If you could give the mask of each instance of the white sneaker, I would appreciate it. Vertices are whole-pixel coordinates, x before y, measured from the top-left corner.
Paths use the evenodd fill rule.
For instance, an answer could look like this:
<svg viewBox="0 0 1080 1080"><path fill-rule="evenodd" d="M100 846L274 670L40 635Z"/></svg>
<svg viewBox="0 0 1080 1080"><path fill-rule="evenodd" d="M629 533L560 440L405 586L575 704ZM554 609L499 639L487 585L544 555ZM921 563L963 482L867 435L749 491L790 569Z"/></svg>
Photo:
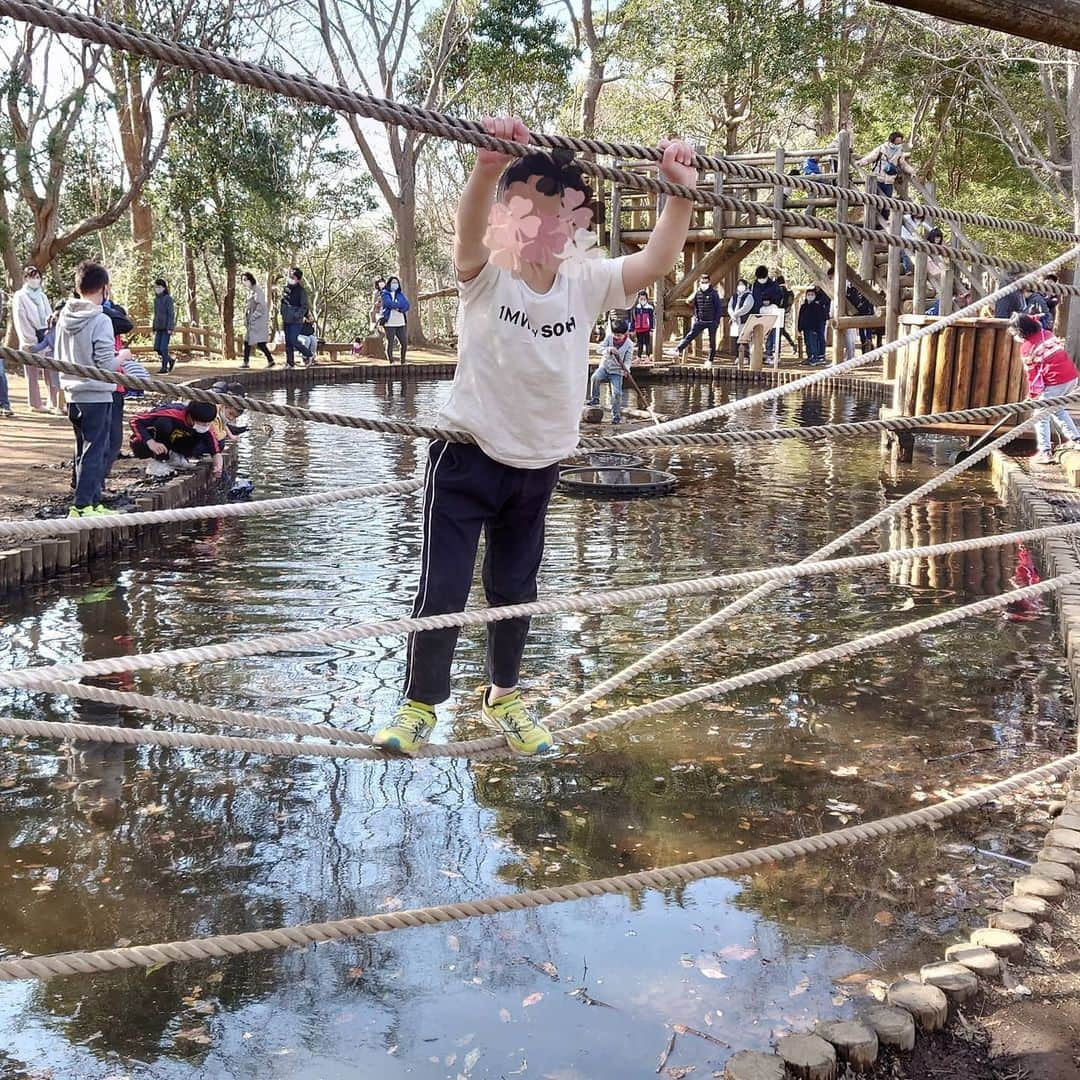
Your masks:
<svg viewBox="0 0 1080 1080"><path fill-rule="evenodd" d="M166 463L174 469L180 469L191 470L197 468L198 462L193 461L174 451L170 451Z"/></svg>
<svg viewBox="0 0 1080 1080"><path fill-rule="evenodd" d="M146 477L153 479L162 479L170 477L175 474L175 470L163 461L152 460L147 463L146 470Z"/></svg>

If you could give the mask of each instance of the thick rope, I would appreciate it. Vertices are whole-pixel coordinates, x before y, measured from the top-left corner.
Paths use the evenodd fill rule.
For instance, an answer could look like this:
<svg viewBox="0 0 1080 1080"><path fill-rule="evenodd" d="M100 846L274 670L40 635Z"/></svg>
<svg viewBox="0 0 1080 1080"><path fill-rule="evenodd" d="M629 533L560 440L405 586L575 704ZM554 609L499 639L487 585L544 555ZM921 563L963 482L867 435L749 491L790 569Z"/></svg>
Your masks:
<svg viewBox="0 0 1080 1080"><path fill-rule="evenodd" d="M547 717L546 724L557 728L577 713L621 687L638 675L684 651L691 643L716 630L730 619L780 588L781 581L763 584L675 637L655 648L633 663L562 705ZM1029 418L900 499L855 526L806 557L804 563L827 559L834 553L892 519L941 486L949 482L1018 436L1049 410L1043 410Z"/></svg>
<svg viewBox="0 0 1080 1080"><path fill-rule="evenodd" d="M1079 752L941 802L897 815L755 849L623 875L436 906L315 923L308 923L234 934L218 935L156 944L16 958L0 961L0 982L153 967L172 962L190 962L347 939L358 936L549 906L554 904L609 895L633 893L649 888L668 888L727 874L744 874L764 866L869 841L886 839L917 828L933 827L953 817L1038 784L1060 780L1080 763Z"/></svg>
<svg viewBox="0 0 1080 1080"><path fill-rule="evenodd" d="M119 512L92 518L14 519L0 520L0 540L65 536L80 532L120 529L144 525L158 525L214 519L229 519L300 510L384 494L407 494L422 488L423 480L408 480L345 488L310 495L127 513ZM796 439L805 441L919 429L933 424L989 422L1006 416L1018 416L1039 407L1038 398L1018 402L940 413L801 427L734 430L706 433L652 435L652 429L644 429L632 439L615 442L605 437L583 439L581 445L588 451L609 447L620 448L631 446L641 449L678 447L691 448L747 445ZM1080 402L1080 392L1054 399L1059 406Z"/></svg>
<svg viewBox="0 0 1080 1080"><path fill-rule="evenodd" d="M1052 272L1080 255L1080 244L1041 267L1001 287L980 300L939 319L928 326L917 328L893 342L886 343L871 351L747 397L660 424L651 429L652 435L660 435L695 426L757 406L826 381L833 376L884 358L897 350L938 333L964 319L976 315L983 304L992 303L1014 291L1037 280L1043 273ZM629 432L610 437L608 445L626 445L635 433Z"/></svg>
<svg viewBox="0 0 1080 1080"><path fill-rule="evenodd" d="M512 618L587 613L711 593L719 590L754 585L780 585L806 577L844 574L887 564L1070 535L1080 531L1080 523L1060 523L1036 529L971 538L917 548L893 550L818 561L805 560L794 564L683 579L672 582L561 595L525 603L424 616L400 618L352 624L330 629L255 637L223 643L0 672L0 689L12 688L52 690L49 685L56 679L69 679L167 669L188 664L234 660L380 637L399 636L418 631L481 626ZM86 696L120 704L128 704L110 691L111 697ZM231 723L220 709L222 723ZM840 547L846 540L842 537L833 543ZM102 688L93 688L96 696Z"/></svg>
<svg viewBox="0 0 1080 1080"><path fill-rule="evenodd" d="M1080 581L1080 570L1026 587L822 649L637 706L630 707L568 727L559 732L560 743L573 742L742 689L812 669L823 664L847 660L853 656L1004 607L1019 600L1037 597ZM264 739L65 722L42 721L0 716L0 735L176 748L187 747L283 757L311 756L368 760L387 760L387 755L371 747L282 742ZM502 738L428 746L423 756L449 756L482 759L509 754Z"/></svg>
<svg viewBox="0 0 1080 1080"><path fill-rule="evenodd" d="M707 593L717 589L816 576L847 574L889 564L934 558L981 549L1033 543L1053 537L1066 537L1080 533L1080 522L904 549L899 549L814 563L804 563L672 583L627 590L549 599L506 609L495 608L435 617L439 627L417 626L418 619L368 625L365 637L400 634L412 629L487 624L504 618L603 610L624 605ZM181 699L166 698L41 677L28 688L33 692L53 694L187 719L199 723L237 726L259 731L316 738L359 745L371 745L371 736L325 724L296 722L262 714L203 705ZM443 756L473 745L469 743L431 744L424 756Z"/></svg>
<svg viewBox="0 0 1080 1080"><path fill-rule="evenodd" d="M170 66L198 72L294 99L488 149L523 157L537 148L562 148L582 153L657 162L663 157L658 148L603 140L534 134L528 146L493 138L477 122L452 118L435 111L366 95L188 45L133 29L129 26L77 12L58 9L40 0L0 0L0 14L158 61ZM881 208L894 208L921 216L1011 230L1025 235L1072 243L1080 242L1080 236L1019 221L919 205L849 188L842 189L805 178L775 173L724 158L696 154L693 161L699 169L795 189L830 198L840 195L850 202ZM634 189L659 191L703 203L859 239L866 239L949 258L956 255L956 249L893 237L887 232L844 225L796 212L778 210L770 204L737 199L646 177L625 170L606 168L586 159L579 162L585 171ZM1014 269L1020 265L979 255L984 264Z"/></svg>
<svg viewBox="0 0 1080 1080"><path fill-rule="evenodd" d="M185 397L244 410L365 430L458 442L476 442L472 435L403 421L341 415L182 385L151 376L144 377L108 371L87 365L69 363L0 346L0 356L7 360L168 395ZM753 408L764 403L830 380L841 374L880 359L923 338L939 332L963 319L977 314L983 304L993 302L1059 268L1080 254L1080 244L1041 267L1007 284L980 300L867 353L717 407L664 423L650 430L655 435L662 435ZM629 432L604 439L604 446L625 446L635 434ZM0 0L1 12L9 0Z"/></svg>

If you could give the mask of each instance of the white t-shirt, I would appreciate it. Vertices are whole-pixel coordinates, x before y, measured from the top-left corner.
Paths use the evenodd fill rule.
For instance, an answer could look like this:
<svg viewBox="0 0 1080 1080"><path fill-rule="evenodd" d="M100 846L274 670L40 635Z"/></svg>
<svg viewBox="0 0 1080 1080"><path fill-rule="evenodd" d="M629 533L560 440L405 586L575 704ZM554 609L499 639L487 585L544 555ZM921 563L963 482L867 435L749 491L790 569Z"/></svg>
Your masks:
<svg viewBox="0 0 1080 1080"><path fill-rule="evenodd" d="M486 455L510 467L543 468L558 461L575 450L579 437L580 412L587 390L590 332L600 311L628 307L632 296L623 289L621 259L592 259L581 264L580 276L570 278L560 269L550 290L541 295L490 262L469 282L459 282L460 305L458 315L459 358L451 394L438 419L439 426L470 432Z"/></svg>

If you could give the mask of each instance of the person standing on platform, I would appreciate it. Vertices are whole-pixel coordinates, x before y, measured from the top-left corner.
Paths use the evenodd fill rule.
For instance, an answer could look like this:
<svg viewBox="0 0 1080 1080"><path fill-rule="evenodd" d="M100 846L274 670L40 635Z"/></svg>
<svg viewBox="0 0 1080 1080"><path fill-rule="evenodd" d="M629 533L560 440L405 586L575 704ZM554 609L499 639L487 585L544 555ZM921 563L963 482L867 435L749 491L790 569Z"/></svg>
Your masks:
<svg viewBox="0 0 1080 1080"><path fill-rule="evenodd" d="M298 350L306 362L310 362L314 356L298 340L302 331L302 327L310 312L310 303L307 291L302 283L303 273L299 268L293 267L287 275L287 282L283 292L280 307L285 340L286 364L288 368L295 368L295 354Z"/></svg>
<svg viewBox="0 0 1080 1080"><path fill-rule="evenodd" d="M77 441L75 498L69 517L92 516L108 512L100 503L109 461L114 384L72 375L63 375L62 385L68 400L68 413ZM104 267L91 262L79 263L75 276L76 298L66 303L57 320L55 351L57 359L64 362L92 366L110 371L118 370L113 323L103 310L109 283L108 273Z"/></svg>
<svg viewBox="0 0 1080 1080"><path fill-rule="evenodd" d="M1025 365L1028 384L1028 397L1042 401L1063 397L1075 392L1080 381L1080 376L1062 341L1044 328L1036 315L1017 312L1010 319L1010 333L1020 344L1020 355ZM1037 452L1032 462L1037 465L1052 464L1051 441L1051 419L1070 448L1080 448L1080 432L1066 409L1063 407L1037 421L1035 427Z"/></svg>
<svg viewBox="0 0 1080 1080"><path fill-rule="evenodd" d="M12 317L19 347L22 351L28 351L45 337L52 314L52 308L43 288L43 282L39 270L33 266L26 266L23 272L24 278L22 287L13 294L12 301ZM28 405L35 412L60 412L59 399L59 373L26 365L25 370ZM47 408L44 404L38 380L42 377L45 381L50 403Z"/></svg>
<svg viewBox="0 0 1080 1080"><path fill-rule="evenodd" d="M248 368L250 364L251 352L253 348L260 350L267 360L266 368L275 367L275 361L267 346L269 338L269 313L266 298L252 273L246 271L242 276L242 280L247 290L244 311L245 332L242 368Z"/></svg>
<svg viewBox="0 0 1080 1080"><path fill-rule="evenodd" d="M169 373L175 366L175 359L169 355L169 342L176 325L175 308L174 300L169 291L165 279L159 277L154 283L153 319L152 328L154 335L154 351L160 356L160 374Z"/></svg>
<svg viewBox="0 0 1080 1080"><path fill-rule="evenodd" d="M893 131L885 142L855 163L860 167L870 167L878 192L889 198L893 197L896 182L901 175L914 175L914 171L908 161L903 147L904 137L900 131Z"/></svg>
<svg viewBox="0 0 1080 1080"><path fill-rule="evenodd" d="M386 358L389 364L394 362L394 341L398 342L400 350L400 363L406 363L407 343L407 313L410 308L410 303L401 289L398 277L390 276L382 293L382 309L379 321L384 328L386 339Z"/></svg>
<svg viewBox="0 0 1080 1080"><path fill-rule="evenodd" d="M601 357L596 371L591 380L591 395L587 404L592 407L600 407L600 386L604 383L610 383L612 404L612 425L621 424L621 408L624 376L628 374L633 356L633 343L629 340L627 322L616 318L611 325L611 331L606 337L601 346Z"/></svg>
<svg viewBox="0 0 1080 1080"><path fill-rule="evenodd" d="M632 324L637 348L636 354L638 359L647 356L651 357L653 352L652 336L655 326L655 309L648 296L647 292L643 290L638 293L635 303L631 311Z"/></svg>
<svg viewBox="0 0 1080 1080"><path fill-rule="evenodd" d="M815 285L810 285L805 292L797 317L797 329L803 335L807 356L806 365L811 366L824 366L826 362L826 328L830 310L829 298L819 291Z"/></svg>
<svg viewBox="0 0 1080 1080"><path fill-rule="evenodd" d="M690 329L676 347L676 354L680 357L690 344L706 331L709 339L709 351L705 366L711 367L716 353L716 334L724 311L723 302L707 275L702 275L699 280L697 290L692 299L693 315Z"/></svg>
<svg viewBox="0 0 1080 1080"><path fill-rule="evenodd" d="M735 344L736 355L735 362L736 368L742 365L744 346L740 344L742 328L745 321L752 313L754 305L754 298L748 282L744 279L740 279L737 284L735 292L728 301L729 333ZM745 345L745 358L749 366L749 345Z"/></svg>

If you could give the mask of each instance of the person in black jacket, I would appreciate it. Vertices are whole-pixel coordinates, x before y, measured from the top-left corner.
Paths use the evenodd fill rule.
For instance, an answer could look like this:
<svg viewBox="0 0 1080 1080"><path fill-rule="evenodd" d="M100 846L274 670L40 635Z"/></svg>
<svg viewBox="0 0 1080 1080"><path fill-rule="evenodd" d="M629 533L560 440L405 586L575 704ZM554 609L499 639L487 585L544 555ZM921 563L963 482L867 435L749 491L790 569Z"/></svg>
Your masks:
<svg viewBox="0 0 1080 1080"><path fill-rule="evenodd" d="M806 365L811 366L824 366L826 362L826 327L830 309L830 302L828 296L818 290L814 284L806 289L798 314L797 328L804 338L807 356Z"/></svg>
<svg viewBox="0 0 1080 1080"><path fill-rule="evenodd" d="M219 479L223 470L223 459L220 446L211 426L217 415L217 408L213 404L192 401L185 404L171 403L137 415L130 420L130 449L136 459L153 459L148 475L163 476L177 468L194 467L188 459L207 454L213 457L213 475ZM155 465L162 467L152 472Z"/></svg>
<svg viewBox="0 0 1080 1080"><path fill-rule="evenodd" d="M759 315L772 316L778 324L783 319L784 313L783 303L785 290L770 275L766 266L760 264L755 271L755 278L751 288L754 304L750 315ZM770 363L776 363L778 330L776 324L768 332L765 351Z"/></svg>
<svg viewBox="0 0 1080 1080"><path fill-rule="evenodd" d="M676 347L676 353L680 357L692 342L704 332L708 332L709 342L709 350L706 366L711 366L716 354L716 335L724 310L723 302L707 275L702 275L699 281L697 290L692 298L693 314L690 330Z"/></svg>
<svg viewBox="0 0 1080 1080"><path fill-rule="evenodd" d="M307 363L313 362L313 355L299 340L303 325L309 316L310 304L308 294L302 283L303 272L294 266L288 273L280 307L285 338L286 366L290 368L295 367L295 353L298 349Z"/></svg>

